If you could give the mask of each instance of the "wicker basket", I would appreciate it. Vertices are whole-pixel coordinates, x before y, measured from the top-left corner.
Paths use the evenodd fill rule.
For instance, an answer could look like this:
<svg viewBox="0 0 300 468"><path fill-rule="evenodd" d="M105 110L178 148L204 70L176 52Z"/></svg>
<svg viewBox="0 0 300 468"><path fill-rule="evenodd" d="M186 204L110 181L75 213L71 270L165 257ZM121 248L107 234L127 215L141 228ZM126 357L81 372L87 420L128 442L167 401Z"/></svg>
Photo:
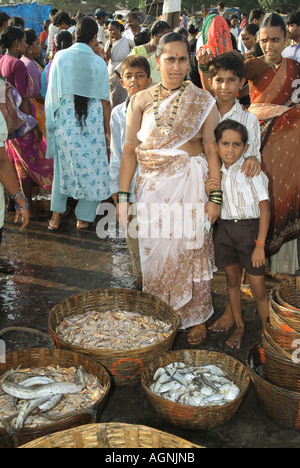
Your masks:
<svg viewBox="0 0 300 468"><path fill-rule="evenodd" d="M276 313L272 305L271 301L269 301L269 322L272 327L275 328L293 333L297 333L297 328L299 328L300 321L297 322L295 319L293 319L286 317L282 317Z"/></svg>
<svg viewBox="0 0 300 468"><path fill-rule="evenodd" d="M286 427L298 430L300 429L300 393L287 390L274 385L266 380L258 374L257 370L262 367L258 345L258 343L252 347L247 356L247 363L255 393L263 408L268 415L276 422Z"/></svg>
<svg viewBox="0 0 300 468"><path fill-rule="evenodd" d="M145 426L117 423L104 423L102 424L90 424L60 432L47 436L38 439L19 448L124 448L203 448L188 441L167 433Z"/></svg>
<svg viewBox="0 0 300 468"><path fill-rule="evenodd" d="M123 385L132 382L138 382L144 366L162 353L171 349L176 335L178 331L180 322L179 315L169 306L164 302L158 298L149 294L138 291L126 289L100 289L89 291L79 295L73 296L61 302L50 311L48 323L49 332L55 341L57 346L62 348L71 350L77 353L88 355L105 366L110 372L113 382L117 385ZM104 312L118 310L124 310L128 312L138 312L148 316L152 315L163 321L169 321L172 325L172 332L167 338L154 345L131 350L116 351L105 349L93 349L76 346L60 339L57 335L55 331L59 323L67 317L73 314L81 314L87 312L96 310L99 312Z"/></svg>
<svg viewBox="0 0 300 468"><path fill-rule="evenodd" d="M179 350L166 353L147 365L142 374L141 383L151 403L156 410L162 417L176 426L187 429L211 429L222 425L230 420L236 412L241 404L248 390L250 383L250 379L246 367L234 358L227 355L211 351L195 350ZM152 383L154 373L159 367L163 367L175 361L180 361L190 365L204 365L213 364L220 367L225 373L228 379L232 380L241 390L240 395L234 400L222 406L208 407L199 407L175 403L151 392L148 386Z"/></svg>
<svg viewBox="0 0 300 468"><path fill-rule="evenodd" d="M292 360L297 347L297 340L300 340L300 333L294 333L272 327L268 324L267 324L263 332L267 340L274 349L289 359Z"/></svg>
<svg viewBox="0 0 300 468"><path fill-rule="evenodd" d="M288 389L288 390L300 392L300 368L298 364L285 357L282 353L277 352L263 334L261 346L259 346L259 350L265 378L271 383L282 388Z"/></svg>
<svg viewBox="0 0 300 468"><path fill-rule="evenodd" d="M69 351L55 349L51 351L45 348L32 348L30 349L17 351L10 354L6 355L6 363L0 364L0 376L9 370L16 369L20 366L22 368L45 367L53 365L59 365L62 367L76 367L79 363L86 371L91 373L98 378L104 390L102 397L89 408L76 411L66 416L63 420L57 421L35 428L24 428L9 432L1 427L0 430L0 448L13 448L37 438L55 432L71 428L80 425L95 422L97 414L99 414L103 407L111 385L109 374L101 365L90 358L86 356L79 355Z"/></svg>
<svg viewBox="0 0 300 468"><path fill-rule="evenodd" d="M280 317L284 320L287 318L287 319L300 320L300 313L296 311L293 309L287 308L280 304L276 299L275 295L276 289L274 289L270 291L269 300L269 307L272 307L273 311Z"/></svg>
<svg viewBox="0 0 300 468"><path fill-rule="evenodd" d="M296 311L300 314L300 276L284 280L280 284L276 289L276 297L279 303L285 307L292 310Z"/></svg>

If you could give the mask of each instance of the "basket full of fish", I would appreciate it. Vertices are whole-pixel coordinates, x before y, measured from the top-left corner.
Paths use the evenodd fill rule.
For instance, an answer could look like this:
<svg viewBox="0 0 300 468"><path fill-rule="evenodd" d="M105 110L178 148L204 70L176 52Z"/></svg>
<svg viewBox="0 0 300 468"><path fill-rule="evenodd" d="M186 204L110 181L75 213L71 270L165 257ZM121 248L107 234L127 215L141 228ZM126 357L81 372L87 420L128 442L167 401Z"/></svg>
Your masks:
<svg viewBox="0 0 300 468"><path fill-rule="evenodd" d="M70 351L44 348L32 348L25 350L20 350L6 355L6 362L0 364L0 448L14 448L35 439L61 430L65 430L84 424L94 423L101 411L111 386L110 376L104 367L87 356L81 356Z"/></svg>
<svg viewBox="0 0 300 468"><path fill-rule="evenodd" d="M180 350L168 352L147 365L142 374L141 382L150 402L156 410L163 418L176 426L187 429L211 429L222 425L230 420L239 408L250 386L250 378L247 368L240 362L231 356L213 351L195 350Z"/></svg>
<svg viewBox="0 0 300 468"><path fill-rule="evenodd" d="M112 288L93 290L66 299L51 309L48 320L48 329L58 348L68 349L74 352L90 356L107 368L115 385L122 385L140 380L141 374L146 364L171 348L179 328L180 319L174 309L157 297L140 291L125 289Z"/></svg>

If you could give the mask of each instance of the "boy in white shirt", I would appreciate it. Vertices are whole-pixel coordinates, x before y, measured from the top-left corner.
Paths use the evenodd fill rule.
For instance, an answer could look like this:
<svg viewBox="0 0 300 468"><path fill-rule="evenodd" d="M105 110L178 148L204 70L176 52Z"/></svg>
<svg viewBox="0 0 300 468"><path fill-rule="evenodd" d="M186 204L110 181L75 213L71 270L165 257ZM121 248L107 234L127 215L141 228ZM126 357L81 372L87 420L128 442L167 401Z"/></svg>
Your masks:
<svg viewBox="0 0 300 468"><path fill-rule="evenodd" d="M265 243L269 226L270 213L267 176L262 172L256 177L246 178L241 172L241 168L244 162L244 153L247 149L248 133L246 127L235 120L227 119L219 123L215 131L216 142L221 160L223 161L222 168L221 188L223 192L223 197L220 220L215 238L215 256L216 266L225 270L229 303L236 327L227 344L232 347L239 348L244 334L244 324L241 312L241 294L240 290L241 276L241 269L244 268L248 274L252 294L256 302L263 327L265 326L268 315L268 294L264 283L265 271ZM215 190L211 193L218 199L220 191Z"/></svg>
<svg viewBox="0 0 300 468"><path fill-rule="evenodd" d="M121 84L127 91L128 97L125 102L117 106L112 110L110 122L111 135L110 150L111 148L110 161L110 188L113 200L116 204L118 195L119 185L120 167L123 148L125 140L126 122L126 116L128 104L131 97L138 92L147 88L151 85L152 81L150 77L150 66L148 61L145 57L137 55L128 55L122 62L120 71L121 77ZM133 272L137 279L136 285L140 288L142 284L142 277L139 254L138 238L130 237L130 232L126 232L126 239L132 262ZM133 206L136 202L134 194L135 183L138 169L137 167L130 189L128 196L128 200ZM130 211L134 212L134 208Z"/></svg>

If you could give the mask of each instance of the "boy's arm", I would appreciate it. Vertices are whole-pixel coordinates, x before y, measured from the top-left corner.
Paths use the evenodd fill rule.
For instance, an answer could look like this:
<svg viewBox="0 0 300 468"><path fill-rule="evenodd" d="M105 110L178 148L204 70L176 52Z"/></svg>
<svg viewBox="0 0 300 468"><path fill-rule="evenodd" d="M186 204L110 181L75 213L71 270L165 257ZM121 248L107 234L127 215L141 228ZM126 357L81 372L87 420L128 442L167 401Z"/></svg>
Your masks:
<svg viewBox="0 0 300 468"><path fill-rule="evenodd" d="M253 267L259 268L265 264L265 243L267 236L269 227L270 215L270 205L269 200L264 200L259 203L260 210L260 214L259 229L257 238L255 244L256 244L251 258Z"/></svg>
<svg viewBox="0 0 300 468"><path fill-rule="evenodd" d="M110 123L111 139L110 147L111 151L110 156L110 188L112 197L115 204L117 200L117 194L119 187L120 166L121 162L122 154L121 130L120 125L116 112L112 111Z"/></svg>
<svg viewBox="0 0 300 468"><path fill-rule="evenodd" d="M246 120L241 122L246 126L248 133L248 147L244 154L245 160L244 164L242 166L241 170L245 175L247 177L253 177L259 175L261 171L261 155L260 151L261 143L261 137L259 121L254 115L249 112L245 112L244 115L246 118Z"/></svg>

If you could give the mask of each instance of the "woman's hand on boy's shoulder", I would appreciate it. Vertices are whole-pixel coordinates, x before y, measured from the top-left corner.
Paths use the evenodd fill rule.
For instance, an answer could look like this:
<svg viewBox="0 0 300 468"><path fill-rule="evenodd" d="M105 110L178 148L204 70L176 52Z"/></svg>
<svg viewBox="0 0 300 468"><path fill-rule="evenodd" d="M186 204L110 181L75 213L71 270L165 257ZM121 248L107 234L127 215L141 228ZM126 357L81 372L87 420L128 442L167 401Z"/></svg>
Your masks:
<svg viewBox="0 0 300 468"><path fill-rule="evenodd" d="M248 156L250 157L246 158L242 166L241 171L242 172L244 172L245 177L249 177L253 178L255 176L259 175L261 171L261 165L257 158L253 156Z"/></svg>

